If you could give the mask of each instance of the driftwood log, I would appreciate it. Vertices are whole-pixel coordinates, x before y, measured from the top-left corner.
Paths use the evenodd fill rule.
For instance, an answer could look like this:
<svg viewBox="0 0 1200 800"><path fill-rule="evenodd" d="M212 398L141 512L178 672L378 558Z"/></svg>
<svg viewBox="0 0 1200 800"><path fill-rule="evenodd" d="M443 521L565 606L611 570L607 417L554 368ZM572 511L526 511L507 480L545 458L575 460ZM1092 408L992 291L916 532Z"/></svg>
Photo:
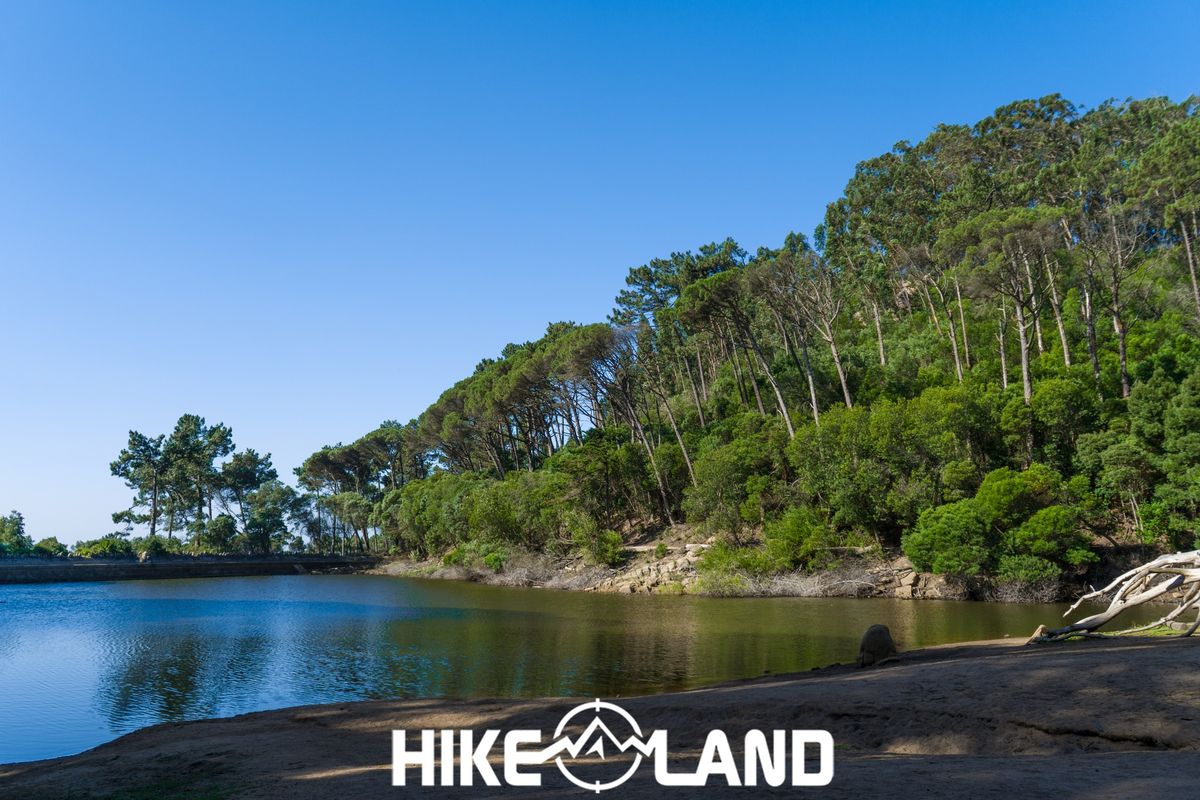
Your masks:
<svg viewBox="0 0 1200 800"><path fill-rule="evenodd" d="M1103 611L1056 629L1047 630L1036 639L1040 641L1055 641L1075 637L1096 637L1131 634L1166 625L1177 630L1181 636L1191 636L1200 626L1200 550L1163 555L1118 577L1105 587L1083 595L1063 616L1070 616L1083 602L1111 596L1108 608ZM1129 609L1169 595L1175 596L1176 602L1171 610L1153 623L1107 633L1098 633L1098 630ZM1196 619L1189 625L1180 621L1187 611L1197 610Z"/></svg>

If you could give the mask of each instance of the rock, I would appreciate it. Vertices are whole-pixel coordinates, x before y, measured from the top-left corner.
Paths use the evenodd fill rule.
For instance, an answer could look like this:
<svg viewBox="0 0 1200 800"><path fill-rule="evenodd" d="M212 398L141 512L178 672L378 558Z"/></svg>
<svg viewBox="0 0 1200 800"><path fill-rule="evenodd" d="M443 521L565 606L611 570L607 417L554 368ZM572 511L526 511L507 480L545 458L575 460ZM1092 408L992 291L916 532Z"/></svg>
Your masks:
<svg viewBox="0 0 1200 800"><path fill-rule="evenodd" d="M910 571L900 577L900 584L903 586L913 586L919 579L918 573Z"/></svg>
<svg viewBox="0 0 1200 800"><path fill-rule="evenodd" d="M897 651L889 630L886 625L876 624L869 627L863 636L857 661L858 667L864 667L877 665L896 658Z"/></svg>
<svg viewBox="0 0 1200 800"><path fill-rule="evenodd" d="M902 585L895 590L895 597L901 599L913 599L913 587L910 585Z"/></svg>

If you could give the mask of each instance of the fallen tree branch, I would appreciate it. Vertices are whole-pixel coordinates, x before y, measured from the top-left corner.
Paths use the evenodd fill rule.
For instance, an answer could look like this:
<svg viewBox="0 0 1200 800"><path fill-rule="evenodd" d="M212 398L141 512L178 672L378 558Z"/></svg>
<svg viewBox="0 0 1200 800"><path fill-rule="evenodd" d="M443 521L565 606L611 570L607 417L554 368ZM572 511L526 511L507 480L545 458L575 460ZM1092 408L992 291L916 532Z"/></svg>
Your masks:
<svg viewBox="0 0 1200 800"><path fill-rule="evenodd" d="M1125 635L1144 631L1165 625L1174 626L1177 619L1189 610L1197 610L1197 620L1180 635L1191 636L1200 626L1200 550L1164 555L1119 576L1102 589L1092 591L1079 598L1063 616L1068 616L1089 600L1111 596L1108 607L1103 611L1059 628L1045 631L1036 641L1057 641L1074 637L1095 637ZM1172 610L1152 623L1109 633L1096 633L1099 629L1129 609L1160 598L1173 592L1179 592L1179 598Z"/></svg>

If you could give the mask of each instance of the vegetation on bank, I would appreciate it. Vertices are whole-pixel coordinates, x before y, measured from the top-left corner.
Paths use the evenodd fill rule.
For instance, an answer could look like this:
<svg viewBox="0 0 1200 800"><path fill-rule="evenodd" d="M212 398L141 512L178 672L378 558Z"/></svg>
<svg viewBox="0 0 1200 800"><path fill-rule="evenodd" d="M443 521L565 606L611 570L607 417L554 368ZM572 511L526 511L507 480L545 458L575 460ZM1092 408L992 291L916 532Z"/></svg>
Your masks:
<svg viewBox="0 0 1200 800"><path fill-rule="evenodd" d="M730 239L657 259L631 270L608 324L554 323L540 341L511 345L448 390L414 422L383 427L351 445L322 448L301 467L300 478L343 525L398 552L424 555L513 547L556 553L584 549L600 561L619 552L614 538L685 520L718 539L701 566L709 572L769 573L828 567L851 553L901 549L923 571L1040 583L1089 570L1103 545L1135 542L1162 549L1195 547L1200 449L1200 290L1194 241L1200 230L1200 125L1195 104L1154 99L1107 104L1083 113L1058 96L1007 105L973 126L943 125L925 139L861 163L811 240L797 234L751 255Z"/></svg>
<svg viewBox="0 0 1200 800"><path fill-rule="evenodd" d="M1092 569L1105 545L1136 543L1164 550L1196 547L1200 473L1200 120L1195 101L1133 100L1081 111L1059 96L1012 103L973 125L941 125L926 138L862 162L811 238L790 233L779 247L749 252L729 239L652 260L631 270L607 323L553 323L538 341L508 345L407 424L389 422L350 444L323 447L296 469L298 491L280 482L268 459L248 450L234 455L229 430L187 415L166 438L134 435L113 468L136 492L134 504L116 518L179 547L216 550L369 549L500 569L512 552L581 553L597 564L617 563L628 540L685 520L717 541L700 566L711 575L823 569L854 554L902 551L923 571L1017 582L1051 582Z"/></svg>

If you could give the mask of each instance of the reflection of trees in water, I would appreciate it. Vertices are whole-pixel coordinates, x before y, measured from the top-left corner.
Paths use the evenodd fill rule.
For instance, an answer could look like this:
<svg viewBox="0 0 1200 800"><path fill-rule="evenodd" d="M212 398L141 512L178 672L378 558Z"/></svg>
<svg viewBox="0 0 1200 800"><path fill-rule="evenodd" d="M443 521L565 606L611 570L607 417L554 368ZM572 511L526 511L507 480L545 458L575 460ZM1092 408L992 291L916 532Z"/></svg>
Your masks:
<svg viewBox="0 0 1200 800"><path fill-rule="evenodd" d="M271 653L271 639L257 634L229 637L201 629L192 629L185 632L141 632L123 652L111 652L112 661L101 673L97 695L98 708L115 730L126 730L162 721L178 721L238 712L246 710L239 698L252 698L265 687L264 675Z"/></svg>
<svg viewBox="0 0 1200 800"><path fill-rule="evenodd" d="M97 703L116 731L157 722L233 714L259 709L366 698L460 696L612 696L687 688L740 677L800 670L855 658L860 634L872 623L888 624L902 649L948 641L997 637L1009 629L1018 634L1053 616L1051 608L931 601L757 599L717 600L689 597L620 597L524 590L498 590L451 584L412 592L402 583L393 604L270 603L248 614L241 603L226 615L217 601L205 601L202 618L193 607L155 602L152 624L121 629L103 658Z"/></svg>

